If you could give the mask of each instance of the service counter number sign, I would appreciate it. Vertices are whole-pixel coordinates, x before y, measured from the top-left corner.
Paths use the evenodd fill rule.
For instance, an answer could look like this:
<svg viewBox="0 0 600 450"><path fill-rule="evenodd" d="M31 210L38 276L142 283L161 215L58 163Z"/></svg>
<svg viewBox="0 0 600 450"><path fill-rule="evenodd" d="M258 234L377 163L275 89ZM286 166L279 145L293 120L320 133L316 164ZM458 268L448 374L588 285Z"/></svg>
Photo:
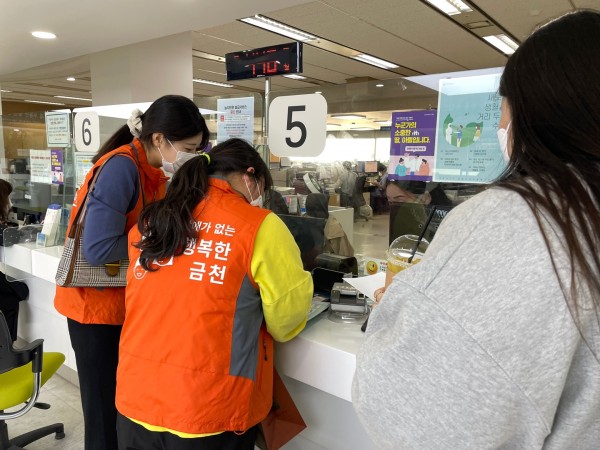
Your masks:
<svg viewBox="0 0 600 450"><path fill-rule="evenodd" d="M96 111L87 111L76 113L74 121L74 133L76 150L80 152L97 152L100 145L100 134L99 117Z"/></svg>
<svg viewBox="0 0 600 450"><path fill-rule="evenodd" d="M307 94L305 95L283 96L275 98L271 103L269 109L268 131L269 139L268 145L271 152L275 155L281 157L314 157L320 155L325 148L326 138L327 102L321 94Z"/></svg>

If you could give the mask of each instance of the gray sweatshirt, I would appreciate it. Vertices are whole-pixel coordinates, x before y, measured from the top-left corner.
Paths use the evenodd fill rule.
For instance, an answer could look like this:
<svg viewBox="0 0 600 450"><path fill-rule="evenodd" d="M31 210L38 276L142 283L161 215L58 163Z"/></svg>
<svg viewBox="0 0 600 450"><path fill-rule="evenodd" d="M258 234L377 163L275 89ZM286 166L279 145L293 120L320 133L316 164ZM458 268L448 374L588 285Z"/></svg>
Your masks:
<svg viewBox="0 0 600 450"><path fill-rule="evenodd" d="M365 342L358 355L352 395L356 412L377 447L391 449L600 449L600 365L584 342L572 318L551 263L548 251L532 212L519 195L505 190L490 189L455 208L442 223L422 262L396 276L369 321ZM582 295L588 310L580 312L584 335L597 353L599 346L598 324L590 299ZM551 230L550 243L557 253L560 277L569 280L569 264L560 239Z"/></svg>

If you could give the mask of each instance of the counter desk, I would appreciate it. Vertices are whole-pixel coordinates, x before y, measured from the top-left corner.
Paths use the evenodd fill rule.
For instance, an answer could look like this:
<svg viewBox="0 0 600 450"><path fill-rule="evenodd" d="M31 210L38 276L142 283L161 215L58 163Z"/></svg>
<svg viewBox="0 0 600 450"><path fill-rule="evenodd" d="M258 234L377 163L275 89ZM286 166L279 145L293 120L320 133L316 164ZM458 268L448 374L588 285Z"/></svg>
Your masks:
<svg viewBox="0 0 600 450"><path fill-rule="evenodd" d="M285 446L283 450L369 450L374 448L353 410L350 397L351 385L355 367L355 355L364 338L359 323L353 324L335 323L327 319L327 311L310 321L299 336L287 343L277 343L275 347L275 363L280 374L307 424L307 428ZM44 338L44 351L60 351L66 355L66 361L58 373L77 385L75 356L70 344L66 318L55 310L53 304L55 289L54 278L62 252L62 246L38 248L32 243L0 248L3 271L8 275L26 282L30 291L29 299L21 303L19 319L19 336L28 341Z"/></svg>

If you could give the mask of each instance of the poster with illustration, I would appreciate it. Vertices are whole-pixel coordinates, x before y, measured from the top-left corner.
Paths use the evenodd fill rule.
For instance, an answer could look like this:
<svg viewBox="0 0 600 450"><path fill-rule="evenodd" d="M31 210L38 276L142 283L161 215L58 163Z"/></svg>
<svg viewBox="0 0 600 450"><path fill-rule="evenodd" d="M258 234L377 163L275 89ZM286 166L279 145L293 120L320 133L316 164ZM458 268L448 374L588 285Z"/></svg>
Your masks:
<svg viewBox="0 0 600 450"><path fill-rule="evenodd" d="M52 184L64 184L63 154L61 150L51 150L51 164L52 180Z"/></svg>
<svg viewBox="0 0 600 450"><path fill-rule="evenodd" d="M431 181L435 164L434 157L436 130L436 111L422 110L423 111L392 112L390 159L388 171L388 180L408 180Z"/></svg>
<svg viewBox="0 0 600 450"><path fill-rule="evenodd" d="M437 129L435 155L435 168L432 181L445 182L489 183L499 176L504 169L506 164L502 155L497 138L497 130L501 112L501 98L498 93L500 74L440 80L439 91Z"/></svg>

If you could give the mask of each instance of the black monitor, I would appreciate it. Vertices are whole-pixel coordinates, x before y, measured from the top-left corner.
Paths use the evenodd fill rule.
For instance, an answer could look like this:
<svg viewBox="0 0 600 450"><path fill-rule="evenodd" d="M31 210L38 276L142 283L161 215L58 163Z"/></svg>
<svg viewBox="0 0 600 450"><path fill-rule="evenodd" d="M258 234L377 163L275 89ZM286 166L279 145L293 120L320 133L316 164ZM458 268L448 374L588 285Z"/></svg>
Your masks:
<svg viewBox="0 0 600 450"><path fill-rule="evenodd" d="M324 231L326 219L302 216L286 215L278 215L289 229L297 244L300 250L302 260L304 269L310 271L317 266L316 257L323 253L324 239Z"/></svg>

